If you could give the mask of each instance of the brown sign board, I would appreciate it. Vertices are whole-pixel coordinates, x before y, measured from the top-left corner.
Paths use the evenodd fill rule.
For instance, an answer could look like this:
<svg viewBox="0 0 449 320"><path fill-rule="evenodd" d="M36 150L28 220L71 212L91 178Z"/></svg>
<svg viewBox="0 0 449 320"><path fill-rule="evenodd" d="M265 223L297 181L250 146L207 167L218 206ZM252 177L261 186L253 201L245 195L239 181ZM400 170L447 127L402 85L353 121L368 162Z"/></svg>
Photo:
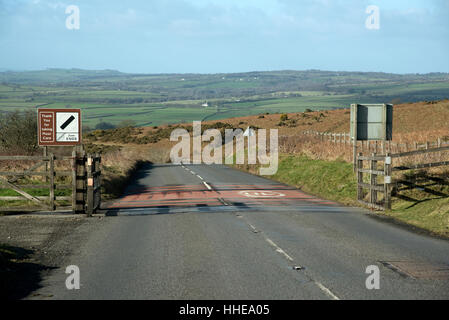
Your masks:
<svg viewBox="0 0 449 320"><path fill-rule="evenodd" d="M82 137L81 124L81 109L48 109L38 108L38 146L72 146L81 144Z"/></svg>

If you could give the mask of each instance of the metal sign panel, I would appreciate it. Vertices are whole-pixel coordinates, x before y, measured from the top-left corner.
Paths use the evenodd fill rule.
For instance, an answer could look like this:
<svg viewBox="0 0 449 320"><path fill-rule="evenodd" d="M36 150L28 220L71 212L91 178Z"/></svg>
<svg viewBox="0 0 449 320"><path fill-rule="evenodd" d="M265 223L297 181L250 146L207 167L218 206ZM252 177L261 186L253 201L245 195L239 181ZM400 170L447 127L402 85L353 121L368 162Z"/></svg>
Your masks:
<svg viewBox="0 0 449 320"><path fill-rule="evenodd" d="M81 109L38 109L38 146L71 146L81 144Z"/></svg>
<svg viewBox="0 0 449 320"><path fill-rule="evenodd" d="M389 104L353 104L351 107L351 137L355 140L361 141L366 140L392 140L392 129L393 109L393 105Z"/></svg>

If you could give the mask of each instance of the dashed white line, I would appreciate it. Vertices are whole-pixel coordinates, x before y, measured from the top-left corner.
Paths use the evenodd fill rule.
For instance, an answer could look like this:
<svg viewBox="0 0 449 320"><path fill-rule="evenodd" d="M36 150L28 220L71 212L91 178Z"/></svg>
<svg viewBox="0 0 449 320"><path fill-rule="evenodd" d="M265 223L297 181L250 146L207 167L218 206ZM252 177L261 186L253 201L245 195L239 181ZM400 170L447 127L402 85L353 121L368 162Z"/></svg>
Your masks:
<svg viewBox="0 0 449 320"><path fill-rule="evenodd" d="M196 175L200 180L204 180L201 176L197 175Z"/></svg>
<svg viewBox="0 0 449 320"><path fill-rule="evenodd" d="M306 277L310 279L323 293L329 297L334 300L340 300L331 290L326 287L321 283L313 279L312 278L311 276L306 274ZM287 259L291 262L295 261L294 260L293 258L268 237L264 236L265 240L273 247L274 247L276 252L280 253ZM245 221L251 228L255 233L259 233L259 232L249 221ZM238 217L245 218L242 216L236 216Z"/></svg>
<svg viewBox="0 0 449 320"><path fill-rule="evenodd" d="M340 300L336 295L332 293L332 291L319 282L311 279L318 287L321 291L322 291L329 297L334 300ZM293 261L293 258L290 256L281 248L270 239L269 238L265 238L267 242L275 248L277 252L283 254L288 260ZM250 224L249 225L254 229L252 230L256 229Z"/></svg>
<svg viewBox="0 0 449 320"><path fill-rule="evenodd" d="M315 284L327 295L334 300L340 300L337 296L333 294L330 290L320 283L321 282L314 281Z"/></svg>
<svg viewBox="0 0 449 320"><path fill-rule="evenodd" d="M252 228L252 229L254 233L258 233L258 230L251 224L248 225Z"/></svg>
<svg viewBox="0 0 449 320"><path fill-rule="evenodd" d="M275 248L277 252L283 254L288 260L293 261L293 258L290 256L281 248L270 239L269 238L265 238L267 242Z"/></svg>
<svg viewBox="0 0 449 320"><path fill-rule="evenodd" d="M203 181L203 184L210 190L212 190L212 188L207 182Z"/></svg>

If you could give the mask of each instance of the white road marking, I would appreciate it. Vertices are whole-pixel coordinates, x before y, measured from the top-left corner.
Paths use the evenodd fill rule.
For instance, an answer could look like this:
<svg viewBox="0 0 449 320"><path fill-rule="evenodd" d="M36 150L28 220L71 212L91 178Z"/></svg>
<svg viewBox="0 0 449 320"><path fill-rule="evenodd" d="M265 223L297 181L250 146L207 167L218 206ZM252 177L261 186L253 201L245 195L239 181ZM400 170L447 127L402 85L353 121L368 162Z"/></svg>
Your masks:
<svg viewBox="0 0 449 320"><path fill-rule="evenodd" d="M201 176L197 175L196 175L200 180L204 180Z"/></svg>
<svg viewBox="0 0 449 320"><path fill-rule="evenodd" d="M212 190L212 188L207 182L203 181L203 184L210 190Z"/></svg>
<svg viewBox="0 0 449 320"><path fill-rule="evenodd" d="M268 198L285 197L285 194L278 192L269 191L265 191L261 190L263 191L240 191L239 194L240 194L247 197L254 198Z"/></svg>
<svg viewBox="0 0 449 320"><path fill-rule="evenodd" d="M218 198L218 199L224 206L228 206L230 205L226 203L222 198Z"/></svg>
<svg viewBox="0 0 449 320"><path fill-rule="evenodd" d="M308 278L323 292L329 297L334 300L340 300L332 291L319 282L314 280L310 275L305 274L307 278ZM291 262L295 260L289 255L281 248L269 238L265 236L264 235L265 240L273 247L275 248L276 252L280 253ZM247 221L246 222L253 230L255 232L259 233L259 232L252 224ZM245 218L242 216L236 216L240 218Z"/></svg>
<svg viewBox="0 0 449 320"><path fill-rule="evenodd" d="M248 225L253 229L254 234L255 233L258 233L258 230L251 224Z"/></svg>
<svg viewBox="0 0 449 320"><path fill-rule="evenodd" d="M319 282L318 281L314 281L315 284L327 295L334 300L341 300L335 295L327 288Z"/></svg>
<svg viewBox="0 0 449 320"><path fill-rule="evenodd" d="M293 258L290 256L281 248L270 239L269 238L265 238L267 242L275 248L277 252L283 254L288 260L293 261Z"/></svg>

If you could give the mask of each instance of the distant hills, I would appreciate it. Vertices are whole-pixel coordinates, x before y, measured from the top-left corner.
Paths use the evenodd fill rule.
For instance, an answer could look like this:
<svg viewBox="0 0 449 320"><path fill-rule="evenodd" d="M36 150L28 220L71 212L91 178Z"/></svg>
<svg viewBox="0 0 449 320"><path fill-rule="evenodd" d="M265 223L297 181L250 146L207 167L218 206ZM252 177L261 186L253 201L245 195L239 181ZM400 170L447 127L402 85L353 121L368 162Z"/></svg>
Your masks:
<svg viewBox="0 0 449 320"><path fill-rule="evenodd" d="M139 125L157 125L165 123L177 123L200 119L208 120L269 113L299 112L306 109L323 110L348 107L352 103L409 103L413 102L443 100L449 98L449 73L409 74L396 74L376 72L345 72L314 70L296 71L292 70L257 72L206 74L137 74L125 73L113 70L50 69L38 71L12 71L0 72L0 112L8 112L19 109L31 109L37 106L60 107L81 107L84 111L84 123L93 126L105 121L116 124L125 119L134 121Z"/></svg>

